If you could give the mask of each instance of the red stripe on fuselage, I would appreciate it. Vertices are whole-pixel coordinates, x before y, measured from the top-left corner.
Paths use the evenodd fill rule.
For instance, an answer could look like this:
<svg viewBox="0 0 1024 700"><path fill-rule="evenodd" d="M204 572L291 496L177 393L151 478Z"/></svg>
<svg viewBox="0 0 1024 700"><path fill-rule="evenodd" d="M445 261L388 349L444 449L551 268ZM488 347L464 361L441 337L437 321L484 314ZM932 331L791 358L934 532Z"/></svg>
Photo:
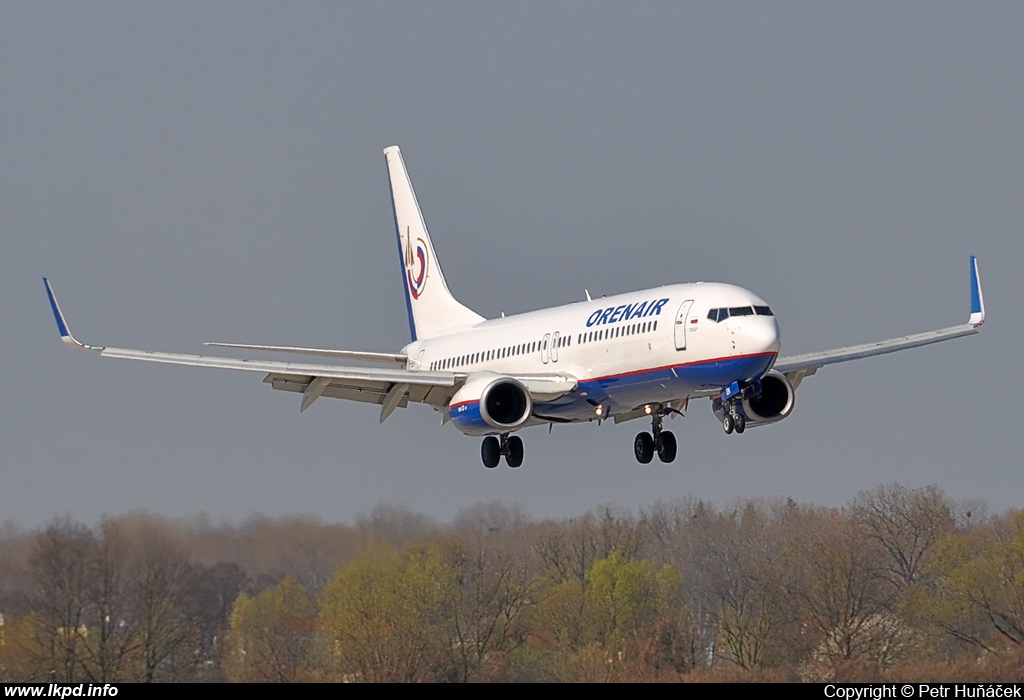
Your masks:
<svg viewBox="0 0 1024 700"><path fill-rule="evenodd" d="M656 371L673 369L696 365L706 364L734 360L738 360L762 357L775 357L778 353L770 352L758 353L723 357L704 360L698 360L686 363L669 365L644 369L633 370L628 372L578 380L580 384L618 378ZM469 400L454 404L450 404L449 409L454 409L460 406L475 403L479 403L479 400Z"/></svg>
<svg viewBox="0 0 1024 700"><path fill-rule="evenodd" d="M662 370L668 370L690 366L714 363L727 361L761 357L775 357L778 353L770 352L730 356L703 360L698 360L686 363L634 370L623 373L583 379L577 380L580 382L591 382L624 377L633 375Z"/></svg>

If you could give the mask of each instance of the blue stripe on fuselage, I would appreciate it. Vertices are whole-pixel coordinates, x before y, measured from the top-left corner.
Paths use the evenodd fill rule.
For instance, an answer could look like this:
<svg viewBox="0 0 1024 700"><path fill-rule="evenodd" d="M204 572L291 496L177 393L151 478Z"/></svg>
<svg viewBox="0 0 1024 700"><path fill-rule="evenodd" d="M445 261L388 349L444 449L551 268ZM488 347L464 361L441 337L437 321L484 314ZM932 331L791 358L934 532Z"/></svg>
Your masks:
<svg viewBox="0 0 1024 700"><path fill-rule="evenodd" d="M594 417L594 407L588 399L595 396L602 396L601 403L612 410L630 410L645 403L662 402L685 397L688 392L723 387L737 380L756 380L768 372L776 357L775 352L753 355L732 357L661 367L580 381L578 391L549 403L535 405L535 414L573 420L586 420Z"/></svg>
<svg viewBox="0 0 1024 700"><path fill-rule="evenodd" d="M534 404L534 414L541 418L548 417L566 420L585 421L595 418L595 401L611 410L630 410L639 405L683 398L690 392L726 386L734 381L760 379L770 368L776 357L775 353L758 354L723 358L641 370L580 381L578 390L550 402ZM449 407L449 416L463 433L474 435L496 434L495 430L486 424L481 416L479 401L468 401Z"/></svg>

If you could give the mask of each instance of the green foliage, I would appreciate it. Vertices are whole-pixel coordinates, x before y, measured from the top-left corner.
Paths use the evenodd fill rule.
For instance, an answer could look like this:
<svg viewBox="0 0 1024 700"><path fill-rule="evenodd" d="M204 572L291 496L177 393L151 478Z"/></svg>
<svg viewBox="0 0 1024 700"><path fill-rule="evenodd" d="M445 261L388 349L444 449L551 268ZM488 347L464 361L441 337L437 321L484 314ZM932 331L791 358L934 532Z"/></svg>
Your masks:
<svg viewBox="0 0 1024 700"><path fill-rule="evenodd" d="M935 623L959 639L989 650L996 650L1008 644L1018 646L1024 644L1024 511L1012 511L1004 517L995 519L986 527L951 536L941 542L933 569L938 579L930 595L924 598L923 604Z"/></svg>
<svg viewBox="0 0 1024 700"><path fill-rule="evenodd" d="M382 548L377 548L357 557L340 568L323 593L323 622L334 644L334 668L336 679L375 682L410 682L431 680L431 673L439 655L436 613L448 581L436 579L428 573L431 567L412 562Z"/></svg>
<svg viewBox="0 0 1024 700"><path fill-rule="evenodd" d="M447 527L391 507L353 525L323 525L306 519L258 519L242 527L179 524L139 513L108 521L94 530L65 519L0 541L0 681L236 680L241 681L551 681L785 680L894 682L905 679L1020 680L1024 671L1024 511L973 518L936 488L910 489L894 483L858 495L848 509L820 508L787 501L742 501L722 510L697 499L659 504L636 515L609 507L569 520L535 522L493 506L468 512Z"/></svg>
<svg viewBox="0 0 1024 700"><path fill-rule="evenodd" d="M243 592L236 600L230 618L230 625L233 654L230 677L234 680L245 682L290 682L316 680L315 644L318 640L318 625L313 606L304 588L294 578L286 577L278 584L254 597Z"/></svg>
<svg viewBox="0 0 1024 700"><path fill-rule="evenodd" d="M587 575L588 585L586 599L594 640L606 646L615 646L649 631L660 616L673 614L672 606L680 599L681 580L673 566L666 564L659 570L650 561L638 559L628 560L616 551L606 557L595 561Z"/></svg>

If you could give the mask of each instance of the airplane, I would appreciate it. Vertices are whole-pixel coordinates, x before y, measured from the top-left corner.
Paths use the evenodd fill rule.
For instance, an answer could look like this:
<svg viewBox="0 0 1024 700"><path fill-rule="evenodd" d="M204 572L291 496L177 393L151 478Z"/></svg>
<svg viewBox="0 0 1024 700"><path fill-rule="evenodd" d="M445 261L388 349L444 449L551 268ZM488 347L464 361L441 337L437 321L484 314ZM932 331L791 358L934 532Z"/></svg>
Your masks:
<svg viewBox="0 0 1024 700"><path fill-rule="evenodd" d="M746 428L776 423L791 416L800 382L824 366L931 344L977 333L986 316L976 257L970 256L971 313L966 324L871 343L791 356L780 356L780 330L769 304L751 291L731 284L708 282L675 284L587 300L488 320L457 301L447 286L398 146L385 149L411 342L395 353L214 342L205 345L245 350L287 353L371 364L377 367L271 361L148 351L82 344L71 333L47 278L43 281L62 341L105 357L266 373L264 382L278 390L301 394L300 412L324 396L380 405L381 424L398 408L417 402L431 406L465 435L482 437L481 458L485 468L496 468L503 457L510 468L522 466L525 446L516 432L529 426L613 420L615 424L647 417L652 430L637 433L633 445L636 460L646 465L656 456L667 464L676 458L677 441L662 419L683 413L692 399L708 398L726 434L743 434Z"/></svg>

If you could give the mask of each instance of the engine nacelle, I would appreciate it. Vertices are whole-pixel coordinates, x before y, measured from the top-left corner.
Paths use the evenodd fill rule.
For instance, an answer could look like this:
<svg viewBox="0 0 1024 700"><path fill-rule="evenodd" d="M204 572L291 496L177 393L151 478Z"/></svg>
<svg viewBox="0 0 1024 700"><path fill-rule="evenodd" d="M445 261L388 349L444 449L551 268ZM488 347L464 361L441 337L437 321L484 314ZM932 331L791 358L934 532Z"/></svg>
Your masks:
<svg viewBox="0 0 1024 700"><path fill-rule="evenodd" d="M449 406L449 416L459 430L468 435L490 435L510 432L523 425L531 416L533 404L530 394L524 385L513 378L491 372L481 372L471 376L453 398Z"/></svg>
<svg viewBox="0 0 1024 700"><path fill-rule="evenodd" d="M739 406L749 425L764 425L780 421L788 417L792 412L795 405L795 390L786 376L773 370L764 376L761 380L761 393L744 398ZM724 418L725 410L724 406L720 400L714 400L713 405L713 411L719 419Z"/></svg>

